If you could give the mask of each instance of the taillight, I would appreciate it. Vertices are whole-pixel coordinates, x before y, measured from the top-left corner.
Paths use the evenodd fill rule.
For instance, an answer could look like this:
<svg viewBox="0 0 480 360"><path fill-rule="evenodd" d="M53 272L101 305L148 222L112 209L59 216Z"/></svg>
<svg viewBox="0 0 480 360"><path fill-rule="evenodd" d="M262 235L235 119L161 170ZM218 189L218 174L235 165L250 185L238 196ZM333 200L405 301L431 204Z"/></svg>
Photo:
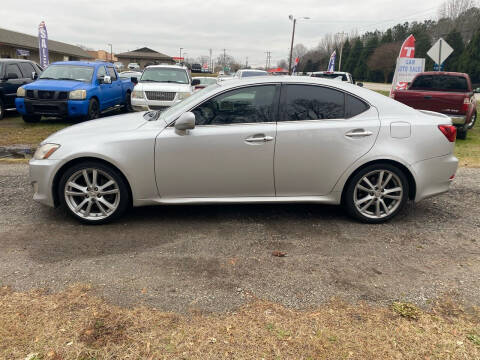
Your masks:
<svg viewBox="0 0 480 360"><path fill-rule="evenodd" d="M470 105L471 103L470 97L466 97L465 96L464 101L461 108L461 112L463 113L467 113Z"/></svg>
<svg viewBox="0 0 480 360"><path fill-rule="evenodd" d="M455 142L457 130L455 126L451 125L438 125L439 130L442 132L449 141L450 142Z"/></svg>

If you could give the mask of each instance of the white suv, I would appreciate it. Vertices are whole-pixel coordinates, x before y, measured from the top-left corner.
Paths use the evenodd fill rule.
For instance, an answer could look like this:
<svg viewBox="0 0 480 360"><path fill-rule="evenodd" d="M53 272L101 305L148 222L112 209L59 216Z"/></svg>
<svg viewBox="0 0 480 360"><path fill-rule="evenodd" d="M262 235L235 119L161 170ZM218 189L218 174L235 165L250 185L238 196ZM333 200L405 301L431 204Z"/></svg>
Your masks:
<svg viewBox="0 0 480 360"><path fill-rule="evenodd" d="M190 96L194 90L194 84L186 67L174 65L154 65L146 67L139 81L134 88L131 97L131 103L133 108L138 111L153 110L163 110Z"/></svg>

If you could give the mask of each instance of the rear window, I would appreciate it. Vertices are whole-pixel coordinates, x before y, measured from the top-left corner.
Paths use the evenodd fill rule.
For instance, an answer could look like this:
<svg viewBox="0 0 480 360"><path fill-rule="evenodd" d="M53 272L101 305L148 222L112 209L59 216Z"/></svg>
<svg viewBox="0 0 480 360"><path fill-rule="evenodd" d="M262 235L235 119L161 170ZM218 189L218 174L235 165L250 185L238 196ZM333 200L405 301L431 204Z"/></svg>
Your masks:
<svg viewBox="0 0 480 360"><path fill-rule="evenodd" d="M461 76L447 75L422 75L417 77L411 85L409 89L412 90L422 90L441 91L464 92L468 92L468 86L467 79Z"/></svg>
<svg viewBox="0 0 480 360"><path fill-rule="evenodd" d="M339 80L344 81L348 81L347 76L344 74L326 73L315 73L311 75L312 77L323 78Z"/></svg>

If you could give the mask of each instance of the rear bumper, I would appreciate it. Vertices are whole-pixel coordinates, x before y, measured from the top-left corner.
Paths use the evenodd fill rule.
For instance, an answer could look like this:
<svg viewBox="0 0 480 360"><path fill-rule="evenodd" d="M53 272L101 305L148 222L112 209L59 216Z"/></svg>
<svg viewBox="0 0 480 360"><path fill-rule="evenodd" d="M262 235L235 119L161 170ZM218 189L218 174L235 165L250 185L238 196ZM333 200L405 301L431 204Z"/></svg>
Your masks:
<svg viewBox="0 0 480 360"><path fill-rule="evenodd" d="M88 114L89 100L58 100L52 101L28 99L24 98L17 98L15 101L17 111L23 115L38 115L60 117L68 117L83 116Z"/></svg>
<svg viewBox="0 0 480 360"><path fill-rule="evenodd" d="M449 115L452 121L452 124L456 126L462 126L466 124L467 123L467 119L466 115Z"/></svg>
<svg viewBox="0 0 480 360"><path fill-rule="evenodd" d="M415 202L417 202L426 198L447 192L453 179L458 167L458 159L452 154L444 156L438 157L418 162L412 165L412 168L415 174L416 188L417 188Z"/></svg>

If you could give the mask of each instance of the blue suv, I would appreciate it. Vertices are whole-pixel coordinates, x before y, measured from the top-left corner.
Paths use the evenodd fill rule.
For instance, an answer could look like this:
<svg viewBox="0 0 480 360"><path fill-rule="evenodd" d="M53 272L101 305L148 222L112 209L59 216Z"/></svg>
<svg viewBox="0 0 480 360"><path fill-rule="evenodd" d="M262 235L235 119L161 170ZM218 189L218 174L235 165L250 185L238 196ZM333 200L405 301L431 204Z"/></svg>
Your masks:
<svg viewBox="0 0 480 360"><path fill-rule="evenodd" d="M67 61L53 63L46 68L37 81L18 88L15 103L17 110L22 116L25 122L39 122L43 116L66 118L77 118L83 120L97 119L102 113L121 106L126 112L131 110L130 96L134 85L129 79L120 78L112 63L97 62Z"/></svg>

